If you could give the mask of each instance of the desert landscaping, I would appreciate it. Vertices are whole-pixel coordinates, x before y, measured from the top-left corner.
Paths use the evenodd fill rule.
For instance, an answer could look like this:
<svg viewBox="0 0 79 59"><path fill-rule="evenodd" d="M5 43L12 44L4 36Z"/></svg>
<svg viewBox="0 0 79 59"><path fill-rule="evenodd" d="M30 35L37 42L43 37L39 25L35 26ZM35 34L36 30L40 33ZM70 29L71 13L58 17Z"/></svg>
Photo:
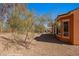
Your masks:
<svg viewBox="0 0 79 59"><path fill-rule="evenodd" d="M63 56L67 55L65 56L70 56L74 55L72 56L79 55L79 51L77 50L79 50L79 46L74 45L70 45L66 43L60 41L56 39L51 35L53 34L44 34L46 33L42 34L35 34L35 37L30 39L32 39L32 40L29 46L29 47L26 48L25 46L21 45L16 42L10 42L9 38L13 38L11 37L11 33L4 33L0 34L0 55L7 55L12 56L10 55L16 56L14 55L19 56L19 55L22 56L39 56L37 55L42 56L58 56L56 55L61 56L61 55Z"/></svg>
<svg viewBox="0 0 79 59"><path fill-rule="evenodd" d="M61 4L63 5L59 4L33 4L29 3L29 4L14 3L9 4L3 3L5 4L0 4L0 56L78 56L79 54L79 45L75 45L75 44L79 44L78 35L79 32L78 31L79 28L74 26L76 26L79 24L77 24L79 19L77 18L79 17L72 18L74 17L73 14L78 16L79 14L79 9L77 9L76 11L72 11L75 13L70 13L66 15L65 13L64 17L65 18L61 18L64 16L62 14L65 12L61 12L65 9L62 9L61 6L66 6L68 7L69 3L68 5L66 4ZM52 5L57 5L59 6L55 6L58 8L52 7L50 6L54 6ZM61 14L61 16L60 15L57 21L56 19L59 14ZM68 12L72 10L66 10ZM60 11L60 9L61 7L62 11ZM71 43L73 43L73 46L72 44L68 44ZM75 21L73 24L74 19ZM69 42L69 43L67 43L65 42ZM40 8L37 7L39 6ZM59 11L57 11L58 9ZM33 9L34 8L36 9ZM52 8L54 9L51 9ZM42 10L43 9L45 10ZM53 11L50 11L51 10Z"/></svg>

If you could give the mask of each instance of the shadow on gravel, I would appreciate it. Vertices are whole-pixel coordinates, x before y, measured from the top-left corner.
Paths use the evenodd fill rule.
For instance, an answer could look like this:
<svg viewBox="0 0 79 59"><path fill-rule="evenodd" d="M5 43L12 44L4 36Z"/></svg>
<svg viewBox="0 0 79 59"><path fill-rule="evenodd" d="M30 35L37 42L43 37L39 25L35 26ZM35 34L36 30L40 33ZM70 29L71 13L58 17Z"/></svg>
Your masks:
<svg viewBox="0 0 79 59"><path fill-rule="evenodd" d="M68 45L68 44L57 39L56 39L54 35L50 34L43 34L38 37L35 37L35 40L44 42L55 43L60 44L64 44Z"/></svg>

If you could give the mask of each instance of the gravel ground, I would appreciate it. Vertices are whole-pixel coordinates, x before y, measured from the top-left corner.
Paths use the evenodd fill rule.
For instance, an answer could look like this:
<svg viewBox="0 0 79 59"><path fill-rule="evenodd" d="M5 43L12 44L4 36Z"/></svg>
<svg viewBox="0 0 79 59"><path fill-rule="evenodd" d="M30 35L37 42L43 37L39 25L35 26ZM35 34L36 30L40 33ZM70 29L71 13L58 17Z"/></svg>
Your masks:
<svg viewBox="0 0 79 59"><path fill-rule="evenodd" d="M36 34L34 38L34 39L31 44L29 48L26 48L22 46L15 44L12 43L12 45L11 43L9 47L7 43L6 45L7 41L6 39L1 37L2 36L9 37L10 39L11 35L10 33L3 33L5 34L0 34L0 55L1 55L5 56L4 55L8 56L6 55L11 56L9 55L14 56L78 56L79 54L79 46L71 45L69 45L56 39L51 35L49 34L38 34L40 35Z"/></svg>

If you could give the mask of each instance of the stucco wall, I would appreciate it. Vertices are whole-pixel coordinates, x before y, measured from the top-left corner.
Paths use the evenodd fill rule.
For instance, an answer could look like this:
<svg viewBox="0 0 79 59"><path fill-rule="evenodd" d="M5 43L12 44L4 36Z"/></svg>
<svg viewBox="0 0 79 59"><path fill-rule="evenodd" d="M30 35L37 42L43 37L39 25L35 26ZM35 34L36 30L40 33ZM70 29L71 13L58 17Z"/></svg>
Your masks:
<svg viewBox="0 0 79 59"><path fill-rule="evenodd" d="M57 21L61 21L61 22L63 26L63 21L64 21L68 20L69 22L69 27L68 25L69 29L69 36L67 37L66 38L63 34L64 30L63 32L63 27L62 25L61 31L61 35L57 35L57 37L60 41L61 40L65 42L69 42L67 43L73 44L74 43L73 40L73 36L74 38L73 33L73 22L74 18L73 20L74 16L73 13L68 13L70 14L63 15L57 19L59 20Z"/></svg>
<svg viewBox="0 0 79 59"><path fill-rule="evenodd" d="M58 22L60 20L62 24L62 22L63 20L68 19L69 19L69 29L70 27L69 32L69 39L67 39L67 38L63 36L63 28L62 26L61 33L62 33L59 37L57 34L58 39L60 40L69 42L70 44L74 44L79 45L79 9L77 9L75 10L70 12L70 13L63 15L59 16L57 19Z"/></svg>
<svg viewBox="0 0 79 59"><path fill-rule="evenodd" d="M75 13L74 16L74 44L79 44L79 9L74 12Z"/></svg>

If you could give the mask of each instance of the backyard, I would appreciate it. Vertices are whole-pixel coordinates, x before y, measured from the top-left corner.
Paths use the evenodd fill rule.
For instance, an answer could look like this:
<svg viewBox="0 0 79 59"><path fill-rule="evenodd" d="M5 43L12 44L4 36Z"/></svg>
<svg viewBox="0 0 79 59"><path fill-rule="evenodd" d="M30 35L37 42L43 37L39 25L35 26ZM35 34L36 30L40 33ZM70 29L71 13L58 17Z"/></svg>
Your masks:
<svg viewBox="0 0 79 59"><path fill-rule="evenodd" d="M33 37L31 43L28 48L24 48L26 47L22 45L16 43L10 42L9 38L13 38L11 37L11 33L1 33L0 36L0 55L16 55L29 56L27 55L34 56L39 56L37 55L42 56L47 56L45 55L49 56L47 55L51 56L55 56L59 55L57 56L64 55L69 55L67 56L75 55L79 55L79 46L74 45L70 45L60 41L54 38L52 34L44 34L46 33L42 34L39 34L35 33L34 39Z"/></svg>
<svg viewBox="0 0 79 59"><path fill-rule="evenodd" d="M66 33L66 37L68 37L71 38L71 40L70 39L67 39L71 41L72 40L74 34L72 32L70 32L71 34L68 35L69 32L71 30L67 28L71 28L72 29L73 27L72 28L71 27L68 27L68 25L70 26L67 21L67 19L66 22L61 24L62 21L61 22L55 22L58 15L60 15L63 14L65 12L66 13L66 12L64 11L65 9L61 8L61 6L65 6L68 7L68 5L74 6L70 4L55 4L56 5L57 5L56 8L55 7L49 7L49 6L54 6L54 4L40 4L39 2L38 4L31 4L31 3L28 3L28 4L26 3L25 4L23 3L23 4L20 4L20 3L6 4L5 2L4 4L0 4L0 55L4 56L4 55L13 55L13 56L17 56L20 55L20 56L67 56L68 55L68 56L79 55L79 46L78 45L71 45L61 41L60 40L56 39L56 37L53 34L57 34L58 33L58 34L61 34L60 36L62 37L61 35L63 35L63 33ZM77 29L78 27L77 27L76 30L75 30L76 32L75 33L77 33L77 35L75 35L75 37L77 36L77 39L79 38L78 36L77 36L79 32L78 32L78 29ZM61 34L61 31L62 29L61 28L63 28L64 29L64 31L62 31L62 34ZM68 13L70 10L68 10L70 7L66 10ZM60 11L60 7L62 11L64 11L64 12L62 12ZM70 22L72 26L73 21ZM68 19L72 19L73 17L70 18ZM76 26L78 25L75 22ZM76 19L78 19L75 17L74 19L76 18ZM61 25L64 24L64 26ZM76 41L76 42L79 42L79 41ZM74 4L75 6L76 4ZM38 6L40 7L38 8ZM74 7L75 9L76 7ZM63 19L62 17L61 19ZM74 26L75 29L75 26ZM72 36L72 39L71 36ZM36 8L34 9L34 8ZM51 8L53 8L51 9ZM51 11L51 10L53 10ZM77 13L76 13L78 15ZM78 23L78 21L77 22ZM79 6L78 6L79 7ZM58 8L58 9L57 9ZM59 11L58 10L59 10ZM79 12L79 11L78 11ZM69 14L70 15L70 14ZM72 14L71 14L72 15ZM71 23L72 22L72 23ZM66 26L66 27L65 27ZM56 28L55 28L56 27ZM73 31L73 30L72 30ZM77 31L76 30L77 30ZM70 35L71 35L71 36ZM70 37L69 36L70 36ZM74 40L75 41L75 40Z"/></svg>

